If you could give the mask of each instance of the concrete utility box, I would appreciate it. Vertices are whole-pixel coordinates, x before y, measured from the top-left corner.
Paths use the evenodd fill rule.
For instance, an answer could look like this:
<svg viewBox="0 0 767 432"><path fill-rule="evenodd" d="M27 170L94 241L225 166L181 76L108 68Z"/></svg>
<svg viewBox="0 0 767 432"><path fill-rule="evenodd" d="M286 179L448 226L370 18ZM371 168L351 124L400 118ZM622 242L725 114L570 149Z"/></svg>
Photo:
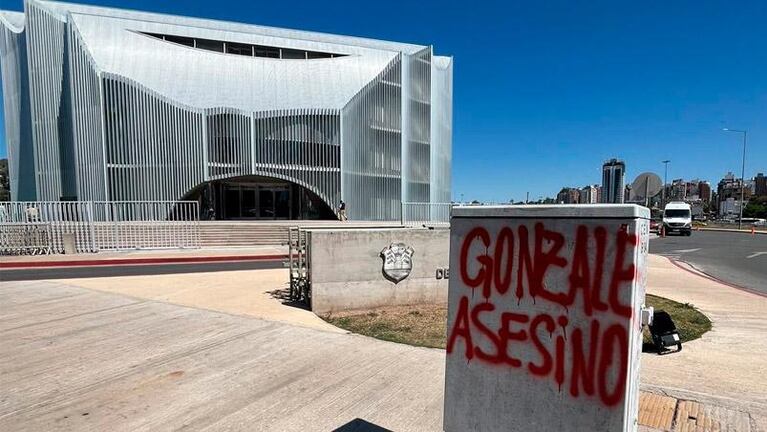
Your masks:
<svg viewBox="0 0 767 432"><path fill-rule="evenodd" d="M641 308L644 304L650 211L636 205L560 205L550 206L462 207L453 209L451 224L448 329L444 426L445 431L628 431L637 429L639 363L642 344Z"/></svg>

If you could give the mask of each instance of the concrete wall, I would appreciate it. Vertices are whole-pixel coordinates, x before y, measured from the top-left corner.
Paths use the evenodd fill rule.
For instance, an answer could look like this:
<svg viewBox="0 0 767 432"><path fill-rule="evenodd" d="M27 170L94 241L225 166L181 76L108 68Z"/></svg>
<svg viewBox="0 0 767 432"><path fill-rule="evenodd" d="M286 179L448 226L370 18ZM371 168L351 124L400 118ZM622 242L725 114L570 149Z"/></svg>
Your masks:
<svg viewBox="0 0 767 432"><path fill-rule="evenodd" d="M342 311L387 306L426 303L443 303L447 301L448 280L436 278L437 270L447 268L449 260L449 229L411 229L359 230L322 230L310 231L308 239L312 289L312 310L319 315ZM401 242L413 248L412 269L407 277L396 283L387 278L383 271L383 260L381 253L383 249L396 242Z"/></svg>

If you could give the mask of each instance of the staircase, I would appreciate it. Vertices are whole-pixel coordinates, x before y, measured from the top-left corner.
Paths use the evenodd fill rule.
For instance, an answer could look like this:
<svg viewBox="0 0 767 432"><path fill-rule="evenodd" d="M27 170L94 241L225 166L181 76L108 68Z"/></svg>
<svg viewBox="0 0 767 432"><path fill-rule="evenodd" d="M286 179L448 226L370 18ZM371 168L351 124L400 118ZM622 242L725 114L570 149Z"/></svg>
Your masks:
<svg viewBox="0 0 767 432"><path fill-rule="evenodd" d="M238 247L261 246L278 246L287 244L288 229L288 225L278 224L255 223L241 222L200 222L200 247Z"/></svg>
<svg viewBox="0 0 767 432"><path fill-rule="evenodd" d="M241 247L264 246L282 246L288 244L288 232L290 227L297 226L320 228L337 228L344 229L367 228L375 229L380 228L391 228L400 226L398 222L363 221L345 222L330 220L291 220L287 221L200 221L199 225L200 235L200 247Z"/></svg>

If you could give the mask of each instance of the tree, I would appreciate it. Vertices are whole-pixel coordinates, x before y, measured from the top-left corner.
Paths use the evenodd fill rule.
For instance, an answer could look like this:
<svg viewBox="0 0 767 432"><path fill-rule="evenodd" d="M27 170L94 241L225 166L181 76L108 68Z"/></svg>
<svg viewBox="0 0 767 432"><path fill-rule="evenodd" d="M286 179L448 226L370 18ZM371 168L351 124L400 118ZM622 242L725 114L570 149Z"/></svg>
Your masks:
<svg viewBox="0 0 767 432"><path fill-rule="evenodd" d="M10 182L8 168L8 159L0 159L0 201L10 201Z"/></svg>
<svg viewBox="0 0 767 432"><path fill-rule="evenodd" d="M743 218L767 218L767 196L761 196L756 198L751 199L743 209Z"/></svg>

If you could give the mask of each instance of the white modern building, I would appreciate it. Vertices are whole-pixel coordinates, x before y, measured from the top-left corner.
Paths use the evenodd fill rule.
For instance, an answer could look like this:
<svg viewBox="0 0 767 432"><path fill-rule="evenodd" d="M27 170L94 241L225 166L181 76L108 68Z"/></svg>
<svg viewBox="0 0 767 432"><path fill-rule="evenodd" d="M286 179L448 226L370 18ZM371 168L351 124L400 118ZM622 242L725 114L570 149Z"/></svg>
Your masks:
<svg viewBox="0 0 767 432"><path fill-rule="evenodd" d="M728 197L719 203L719 216L724 217L733 217L737 218L740 212L741 201L738 199L732 197Z"/></svg>
<svg viewBox="0 0 767 432"><path fill-rule="evenodd" d="M580 190L580 204L594 204L598 203L598 185L587 185Z"/></svg>
<svg viewBox="0 0 767 432"><path fill-rule="evenodd" d="M434 55L433 47L428 46L48 1L26 0L23 12L0 11L0 54L12 200L199 200L205 213L216 218L304 219L337 217L339 200L345 200L350 220L399 220L402 203L448 203L451 195L452 58ZM429 206L422 206L420 218L429 219Z"/></svg>

